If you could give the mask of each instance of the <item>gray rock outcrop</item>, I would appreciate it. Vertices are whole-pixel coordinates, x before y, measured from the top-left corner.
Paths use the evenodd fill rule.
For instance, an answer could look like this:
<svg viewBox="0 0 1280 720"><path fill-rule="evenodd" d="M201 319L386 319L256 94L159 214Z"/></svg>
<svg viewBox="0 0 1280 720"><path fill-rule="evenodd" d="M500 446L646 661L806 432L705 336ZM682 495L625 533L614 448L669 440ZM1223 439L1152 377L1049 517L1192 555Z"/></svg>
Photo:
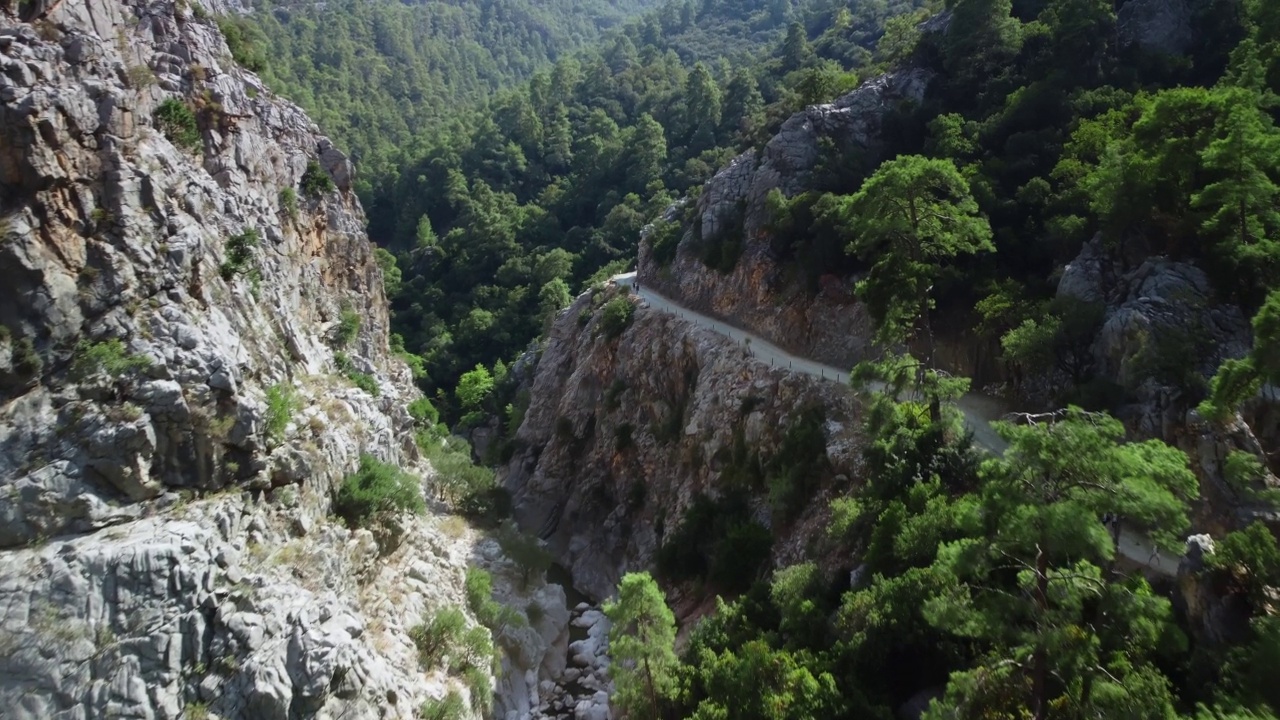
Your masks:
<svg viewBox="0 0 1280 720"><path fill-rule="evenodd" d="M1197 36L1196 20L1198 15L1209 9L1211 3L1206 0L1130 0L1119 8L1117 15L1117 38L1122 46L1136 45L1145 50L1170 55L1180 55L1186 53L1195 41Z"/></svg>
<svg viewBox="0 0 1280 720"><path fill-rule="evenodd" d="M327 155L333 168L345 163L298 108L273 96L257 78L228 63L228 53L215 25L165 3L62 3L34 25L0 20L0 183L5 189L0 248L0 324L40 371L24 382L7 384L0 420L0 499L10 507L0 527L0 543L11 546L59 533L92 530L120 515L107 509L112 501L140 502L172 489L212 490L246 480L270 486L281 440L314 434L316 440L295 458L294 476L308 475L307 467L348 464L362 449L392 460L414 451L398 431L407 425L401 390L410 388L405 368L391 359L387 344L388 312L358 203L348 192L288 202L310 160ZM374 399L342 381L323 331L345 312L361 316L360 334L346 352L359 370L377 376L387 392ZM291 387L308 414L283 429L285 437L268 437L266 391ZM189 145L176 144L168 137L175 112L193 122ZM365 421L358 432L337 430L349 415Z"/></svg>
<svg viewBox="0 0 1280 720"><path fill-rule="evenodd" d="M821 406L825 412L826 453L832 467L821 492L809 499L799 517L787 524L772 521L764 492L753 499L755 516L775 531L774 561L781 565L798 560L807 539L824 532L829 497L843 480L856 476L861 459L860 405L847 387L755 362L743 346L660 311L637 307L631 326L613 341L602 335L600 306L617 288L581 296L553 324L538 364L529 407L515 440L520 448L505 469L504 482L512 494L517 518L525 529L544 538L561 564L571 572L575 587L597 601L610 597L624 572L650 568L665 535L675 529L697 493L717 497L729 490L728 470L736 442L757 452L766 460L775 454L788 428L807 407Z"/></svg>
<svg viewBox="0 0 1280 720"><path fill-rule="evenodd" d="M1127 391L1133 400L1121 411L1122 418L1138 435L1174 442L1187 421L1186 412L1194 402L1187 394L1186 382L1204 382L1214 374L1223 360L1244 355L1251 345L1251 331L1243 312L1236 306L1218 302L1207 275L1194 265L1161 257L1148 258L1130 272L1116 271L1122 264L1106 252L1099 237L1086 244L1077 258L1065 268L1057 289L1058 297L1069 297L1104 307L1103 320L1091 350L1097 374Z"/></svg>
<svg viewBox="0 0 1280 720"><path fill-rule="evenodd" d="M672 264L659 268L647 239L642 239L638 266L640 280L693 309L740 324L785 349L828 364L850 367L869 356L873 323L865 308L852 297L852 278L825 275L815 295L790 280L771 247L766 197L776 188L789 197L811 188L812 177L827 147L857 155L873 165L883 151L883 123L894 108L922 101L932 75L922 69L907 69L875 78L830 104L812 106L792 116L759 153L751 150L735 159L706 183L694 209L695 228L686 228ZM724 275L702 263L698 250L704 238L715 238L727 232L740 234L743 252L730 273Z"/></svg>

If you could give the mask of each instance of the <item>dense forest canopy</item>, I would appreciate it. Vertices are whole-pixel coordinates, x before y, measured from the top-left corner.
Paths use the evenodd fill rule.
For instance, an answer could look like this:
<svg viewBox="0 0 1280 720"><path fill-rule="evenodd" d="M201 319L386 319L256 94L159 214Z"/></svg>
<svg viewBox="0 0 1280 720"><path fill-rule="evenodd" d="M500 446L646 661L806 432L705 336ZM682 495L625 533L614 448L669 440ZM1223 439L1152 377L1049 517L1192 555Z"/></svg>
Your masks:
<svg viewBox="0 0 1280 720"><path fill-rule="evenodd" d="M412 3L348 0L316 4L260 2L246 19L223 18L220 23L239 62L261 73L271 87L307 108L312 117L353 156L359 169L358 189L367 201L374 185L420 151L414 143L434 126L458 115L459 108L481 102L496 89L528 77L533 71L596 40L604 32L652 4L651 0L432 0Z"/></svg>

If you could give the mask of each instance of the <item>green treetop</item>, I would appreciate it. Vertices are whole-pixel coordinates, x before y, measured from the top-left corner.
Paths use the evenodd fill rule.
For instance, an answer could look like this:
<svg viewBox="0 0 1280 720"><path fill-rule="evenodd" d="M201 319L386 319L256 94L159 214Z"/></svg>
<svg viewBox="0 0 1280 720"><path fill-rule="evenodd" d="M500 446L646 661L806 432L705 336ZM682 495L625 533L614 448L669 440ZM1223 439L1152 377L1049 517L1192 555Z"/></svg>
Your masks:
<svg viewBox="0 0 1280 720"><path fill-rule="evenodd" d="M925 616L939 628L983 642L989 649L973 669L952 674L945 705L961 709L960 717L1167 717L1173 703L1166 682L1149 660L1170 620L1169 602L1153 594L1142 577L1114 578L1111 572L1116 556L1115 540L1098 518L1112 512L1147 530L1157 544L1169 548L1188 526L1187 503L1197 492L1197 482L1183 453L1158 441L1122 444L1123 428L1118 420L1073 409L1061 416L1022 425L998 424L998 431L1011 444L1004 456L988 460L981 469L982 489L971 499L970 538L941 545L933 569L951 579L947 590L926 605Z"/></svg>
<svg viewBox="0 0 1280 720"><path fill-rule="evenodd" d="M606 603L602 609L610 621L609 644L612 663L610 670L616 689L613 701L630 718L637 720L663 717L665 704L675 695L677 660L674 650L676 626L674 616L667 606L661 590L648 573L627 573L620 582L617 599Z"/></svg>

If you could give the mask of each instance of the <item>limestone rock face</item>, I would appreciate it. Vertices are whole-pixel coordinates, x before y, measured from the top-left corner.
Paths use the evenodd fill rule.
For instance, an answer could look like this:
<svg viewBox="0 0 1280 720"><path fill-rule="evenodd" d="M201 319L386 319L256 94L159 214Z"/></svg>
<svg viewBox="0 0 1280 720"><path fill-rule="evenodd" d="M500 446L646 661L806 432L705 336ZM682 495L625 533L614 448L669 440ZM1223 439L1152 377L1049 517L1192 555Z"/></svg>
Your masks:
<svg viewBox="0 0 1280 720"><path fill-rule="evenodd" d="M511 562L485 549L493 543L440 517L402 517L406 542L384 558L368 530L351 531L307 509L292 488L282 488L261 497L244 491L167 509L165 513L92 534L0 553L0 701L14 720L107 716L173 719L199 706L217 718L415 718L422 703L451 689L471 693L441 669L421 670L407 630L443 607L466 607L462 586L467 567L478 565L493 571L505 599L514 600ZM537 584L524 593L547 610L533 632L522 656L505 662L523 687L526 661L536 670L559 638L558 668L563 669L567 643L568 613L560 586ZM511 696L497 686L500 712Z"/></svg>
<svg viewBox="0 0 1280 720"><path fill-rule="evenodd" d="M1149 258L1128 272L1121 272L1122 263L1105 250L1099 238L1086 244L1078 257L1064 269L1057 295L1096 304L1103 309L1102 322L1091 347L1095 372L1122 390L1128 399L1118 414L1135 438L1160 438L1188 453L1200 481L1201 502L1196 505L1195 529L1219 537L1258 518L1280 528L1280 517L1250 495L1280 485L1273 474L1257 479L1253 488L1241 488L1226 479L1226 458L1235 451L1255 456L1265 463L1279 438L1271 421L1280 405L1274 388L1269 387L1245 405L1240 416L1225 425L1206 422L1193 410L1223 360L1245 356L1252 344L1251 328L1240 307L1218 301L1207 275L1194 265L1161 257ZM1193 387L1201 384L1200 395Z"/></svg>
<svg viewBox="0 0 1280 720"><path fill-rule="evenodd" d="M752 359L745 348L717 334L645 306L637 307L631 327L611 341L601 333L599 307L613 290L583 295L555 321L538 363L529 407L515 440L520 448L504 471L521 526L543 538L572 576L575 587L597 601L612 595L624 572L650 568L665 535L673 532L696 493L717 497L728 490L727 474L736 441L768 458L776 452L786 431L804 409L815 405L825 409L827 452L832 468L823 491L808 501L802 515L785 527L773 522L763 491L752 500L757 519L776 526L775 561L796 562L806 539L824 531L830 488L858 475L861 448L859 406L849 390L841 385L773 368Z"/></svg>
<svg viewBox="0 0 1280 720"><path fill-rule="evenodd" d="M388 311L357 200L341 189L322 197L303 197L297 188L309 161L318 160L342 184L350 166L297 107L273 96L256 77L234 66L215 25L169 3L91 2L60 3L32 25L0 18L0 182L5 188L4 216L0 220L0 311L11 369L0 387L0 499L9 509L0 528L0 545L10 546L62 532L94 529L120 514L106 510L108 500L144 501L172 488L209 490L245 480L270 484L273 439L265 433L265 392L271 386L292 387L302 401L327 398L285 429L287 438L316 435L296 470L332 459L347 463L363 448L393 459L413 450L398 431L407 424L400 390L410 388L405 368L391 360L387 344ZM386 392L376 399L342 382L324 332L348 311L362 318L359 335L345 351L355 369L378 377ZM171 139L174 107L189 114L191 143L181 146ZM349 415L365 420L359 433L333 432Z"/></svg>
<svg viewBox="0 0 1280 720"><path fill-rule="evenodd" d="M408 629L447 606L466 606L462 582L468 565L492 567L502 593L512 584L505 557L479 554L480 539L459 519L401 517L402 542L380 544L368 530L347 530L329 514L333 492L367 452L429 481L432 469L419 458L406 405L417 395L408 370L389 350L388 309L361 208L350 191L352 165L296 106L272 94L257 77L235 66L216 25L181 0L40 0L0 5L0 709L14 720L98 718L415 718L424 700L473 691L440 669L421 669ZM510 665L520 675L568 652L564 597L539 581L532 588L544 617ZM308 196L300 181L314 162L337 189ZM349 378L368 374L378 392L359 390ZM533 600L509 592L522 609Z"/></svg>
<svg viewBox="0 0 1280 720"><path fill-rule="evenodd" d="M1238 306L1218 302L1207 275L1194 265L1161 257L1149 258L1128 272L1120 272L1121 262L1104 251L1100 237L1086 244L1078 257L1064 269L1057 292L1060 297L1071 297L1103 308L1103 320L1093 345L1094 369L1104 378L1124 388L1134 399L1121 414L1131 429L1145 437L1158 437L1173 443L1187 421L1186 410L1196 402L1181 389L1182 376L1210 378L1224 359L1243 356L1252 344L1248 321Z"/></svg>
<svg viewBox="0 0 1280 720"><path fill-rule="evenodd" d="M812 176L828 148L854 153L873 165L883 151L883 125L891 111L902 105L921 102L932 77L926 70L908 69L875 78L830 104L813 106L792 116L760 152L750 151L736 158L705 185L694 212L696 228L687 228L672 265L660 268L654 261L650 244L642 239L639 261L640 280L696 310L741 324L785 349L832 365L850 367L868 356L873 325L864 307L852 297L852 278L824 276L816 296L792 283L774 255L770 236L764 229L769 220L765 199L774 188L789 197L809 189ZM724 275L704 265L697 252L703 238L715 238L726 232L741 234L744 251L732 271Z"/></svg>

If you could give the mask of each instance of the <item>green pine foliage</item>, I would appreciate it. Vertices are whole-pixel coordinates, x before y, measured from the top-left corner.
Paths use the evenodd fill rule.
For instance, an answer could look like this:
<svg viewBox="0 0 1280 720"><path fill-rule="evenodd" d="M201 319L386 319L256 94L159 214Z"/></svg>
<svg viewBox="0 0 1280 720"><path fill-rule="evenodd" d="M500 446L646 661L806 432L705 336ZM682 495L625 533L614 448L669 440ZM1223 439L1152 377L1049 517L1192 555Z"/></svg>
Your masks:
<svg viewBox="0 0 1280 720"><path fill-rule="evenodd" d="M153 116L157 128L172 142L180 147L191 150L199 149L201 145L201 136L194 113L188 104L178 98L170 97L162 101L155 111Z"/></svg>
<svg viewBox="0 0 1280 720"><path fill-rule="evenodd" d="M345 479L334 499L334 512L345 520L352 527L365 526L378 515L401 512L421 513L425 508L421 485L418 478L367 454L361 457L359 470Z"/></svg>
<svg viewBox="0 0 1280 720"><path fill-rule="evenodd" d="M82 379L101 373L113 378L120 378L126 375L145 371L152 366L151 360L145 356L129 353L121 339L112 339L98 342L83 340L77 343L72 362L72 375Z"/></svg>
<svg viewBox="0 0 1280 720"><path fill-rule="evenodd" d="M260 272L254 262L256 249L260 241L258 230L251 228L245 228L242 232L229 238L225 244L226 258L220 268L220 273L223 279L229 281L239 275L247 275L256 283L260 278Z"/></svg>
<svg viewBox="0 0 1280 720"><path fill-rule="evenodd" d="M739 151L758 142L805 101L850 87L854 78L845 68L869 68L883 19L922 7L924 0L899 0L852 8L826 1L671 2L635 18L650 2L490 0L478 5L439 1L406 5L382 1L263 9L246 18L267 38L263 76L274 89L302 104L357 162L356 189L370 215L370 235L394 254L401 282L388 284L396 327L408 353L423 358L421 383L429 395L451 391L470 369L516 356L580 288L627 268L634 260L641 230L678 195L698 186ZM708 246L710 262L727 271L743 247L731 231ZM800 68L784 63L780 43L791 25L799 26L806 45ZM469 411L446 401L438 407L451 423ZM672 254L681 229L672 225L662 252ZM257 34L244 28L235 42L254 45ZM312 197L323 190L303 180L301 195Z"/></svg>
<svg viewBox="0 0 1280 720"><path fill-rule="evenodd" d="M610 621L609 642L611 660L610 675L615 684L615 695L612 701L630 717L663 717L669 715L670 702L677 694L676 670L679 665L673 649L676 629L675 619L655 581L647 573L629 573L620 581L617 599L606 603L602 609Z"/></svg>

